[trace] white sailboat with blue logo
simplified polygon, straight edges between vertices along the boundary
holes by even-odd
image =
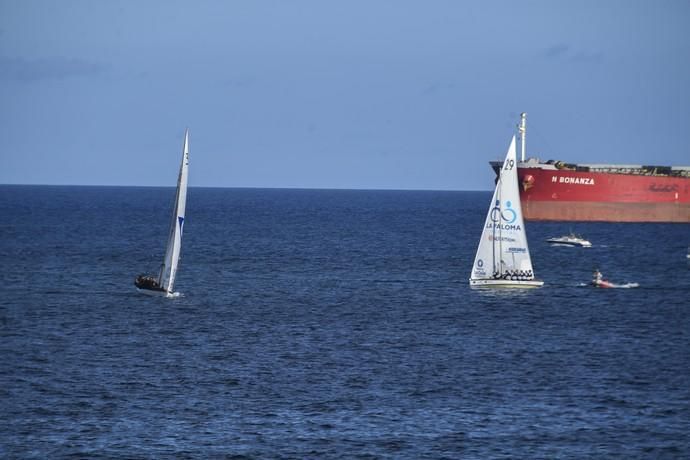
[[[185,130],[182,158],[178,179],[175,203],[165,257],[158,276],[141,275],[136,278],[135,283],[136,288],[144,293],[163,295],[169,297],[174,297],[180,294],[174,292],[174,287],[180,256],[183,230],[185,217],[189,158],[189,132]]]
[[[487,215],[469,281],[471,287],[511,287],[524,288],[539,287],[543,285],[543,281],[535,279],[527,241],[519,193],[517,175],[516,140],[514,135],[501,170]]]

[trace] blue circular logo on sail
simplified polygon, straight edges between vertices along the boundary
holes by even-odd
[[[499,222],[499,214],[500,216],[500,220],[507,224],[511,224],[516,221],[517,215],[514,209],[512,209],[512,204],[509,200],[505,202],[506,208],[501,211],[500,204],[500,200],[496,200],[495,207],[491,211],[490,217],[492,221],[496,223]]]
[[[516,220],[517,216],[516,212],[511,208],[512,203],[510,201],[506,201],[506,209],[505,209],[501,212],[501,216],[504,221],[509,224],[513,223]],[[506,217],[506,213],[507,213],[509,217]]]

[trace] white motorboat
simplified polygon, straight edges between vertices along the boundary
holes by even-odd
[[[592,246],[591,242],[585,239],[580,236],[571,233],[568,235],[559,237],[555,237],[547,239],[546,241],[551,244],[556,245],[570,246],[577,247],[590,247]]]

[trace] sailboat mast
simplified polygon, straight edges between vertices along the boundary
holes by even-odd
[[[527,113],[523,112],[520,116],[520,123],[518,128],[520,136],[521,144],[521,162],[525,162],[526,136],[526,121]]]
[[[168,272],[172,267],[172,252],[173,248],[172,243],[175,238],[176,212],[178,207],[179,195],[179,177],[178,180],[178,184],[175,201],[173,208],[173,212],[166,249],[166,252],[163,263],[160,270],[158,282],[158,285],[166,289],[169,287],[164,285],[170,278]]]
[[[503,276],[503,269],[502,256],[503,252],[502,245],[502,240],[501,213],[502,215],[501,209],[503,197],[502,196],[502,184],[503,168],[501,171],[501,179],[499,179],[499,191],[497,196],[498,200],[498,223],[499,227],[498,234],[498,253],[499,259],[498,263],[499,267],[499,275]],[[495,243],[496,239],[494,236],[494,252],[496,249],[496,245]],[[494,223],[494,228],[496,225]]]
[[[492,230],[492,275],[498,271],[496,268],[496,228],[495,221],[494,223],[492,218],[491,220]],[[496,205],[494,201],[494,210]],[[499,183],[500,181],[500,176],[499,178]]]

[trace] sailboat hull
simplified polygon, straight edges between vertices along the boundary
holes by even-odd
[[[477,288],[538,288],[543,286],[544,282],[539,280],[515,280],[493,279],[470,279],[469,281],[470,287]]]
[[[180,294],[177,292],[170,292],[163,290],[155,290],[136,287],[137,291],[147,295],[159,297],[164,297],[168,298],[179,297]]]

